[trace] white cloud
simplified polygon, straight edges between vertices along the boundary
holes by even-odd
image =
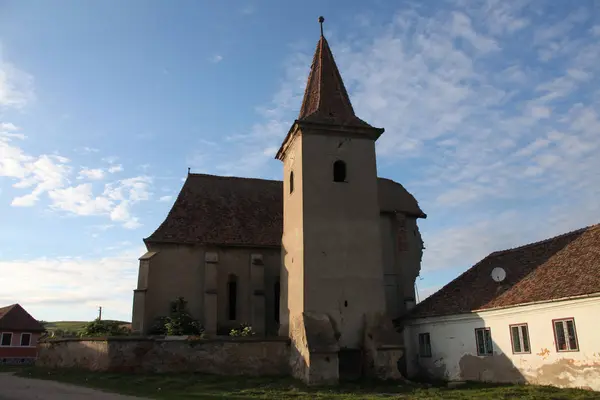
[[[104,179],[105,175],[104,170],[98,168],[94,169],[82,168],[79,173],[78,179],[100,180]]]
[[[123,169],[122,165],[118,164],[119,165],[113,165],[107,169],[109,173],[114,173],[123,171]]]
[[[136,286],[138,259],[146,250],[142,247],[136,247],[125,250],[117,250],[112,254],[105,254],[98,258],[76,257],[39,258],[28,260],[10,260],[0,261],[0,274],[3,278],[4,287],[0,297],[0,304],[9,304],[18,302],[22,305],[38,319],[53,320],[73,319],[88,320],[95,318],[98,306],[103,306],[103,314],[106,318],[130,321],[131,313],[132,289]]]
[[[0,131],[7,131],[5,132],[15,131],[19,129],[18,127],[11,123],[7,123],[1,122],[0,125]]]
[[[600,148],[600,80],[600,44],[591,37],[577,36],[574,27],[589,21],[589,13],[575,5],[566,18],[549,20],[543,8],[532,10],[526,1],[507,2],[490,0],[478,3],[463,1],[454,9],[429,12],[419,7],[403,7],[388,25],[374,29],[375,24],[365,23],[369,30],[361,31],[361,25],[347,38],[334,31],[329,40],[357,114],[372,124],[386,129],[377,146],[379,167],[396,176],[414,193],[431,220],[421,222],[425,241],[424,272],[444,268],[466,268],[490,252],[597,222],[598,208],[593,205],[600,193],[600,158],[595,156]],[[264,120],[245,132],[230,136],[228,141],[197,152],[189,158],[194,168],[204,172],[248,176],[265,176],[281,170],[272,160],[272,151],[278,147],[298,112],[314,47],[312,43],[289,57],[285,65],[283,81],[269,104],[257,108]],[[548,53],[544,61],[534,56],[541,52]]]
[[[131,214],[131,207],[140,202],[148,200],[150,195],[149,190],[153,180],[146,176],[141,176],[105,183],[103,192],[96,194],[91,183],[85,181],[97,181],[105,178],[104,170],[97,168],[82,168],[76,178],[85,182],[71,187],[72,168],[68,158],[57,154],[34,156],[29,154],[15,144],[16,137],[11,132],[17,131],[18,127],[10,123],[3,123],[0,132],[0,177],[6,177],[16,181],[12,186],[18,190],[28,189],[29,192],[13,198],[11,205],[17,207],[32,207],[40,201],[42,195],[47,194],[51,209],[71,213],[82,216],[103,215],[116,222],[120,222],[125,228],[132,229],[141,226],[139,219]],[[112,165],[110,169],[113,173],[121,170],[121,165]]]
[[[33,89],[33,77],[29,74],[14,67],[12,64],[5,62],[4,63],[0,57],[0,109],[3,107],[20,109],[24,107],[26,104],[35,99],[35,95]]]
[[[169,195],[164,195],[166,196],[161,196],[159,199],[160,202],[170,202],[173,198],[173,196]]]
[[[214,55],[208,60],[213,63],[218,63],[222,61],[223,60],[223,56],[216,54],[218,55]]]
[[[139,176],[105,184],[103,193],[99,195],[94,194],[91,183],[82,184],[77,186],[54,190],[49,193],[54,209],[83,216],[96,215],[107,215],[112,221],[121,223],[126,229],[135,229],[141,226],[139,219],[131,214],[131,207],[137,203],[148,200],[150,196],[149,189],[152,182],[151,178],[144,176]]]

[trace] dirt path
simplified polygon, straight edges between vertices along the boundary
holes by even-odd
[[[15,376],[11,373],[0,373],[0,400],[73,400],[77,399],[94,400],[142,400],[142,398],[134,397],[102,392],[98,390],[51,381],[35,379],[23,378]]]

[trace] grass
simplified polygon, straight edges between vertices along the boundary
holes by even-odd
[[[31,367],[23,367],[16,374],[24,377],[53,380],[100,389],[106,391],[159,399],[309,399],[413,399],[420,400],[447,399],[451,400],[462,399],[552,399],[557,400],[586,399],[599,399],[598,393],[583,390],[524,385],[495,385],[479,383],[468,383],[458,388],[452,389],[442,386],[427,387],[418,384],[402,385],[391,383],[371,382],[347,383],[331,388],[315,388],[306,386],[289,378],[275,378],[225,377],[210,375],[188,373],[172,374],[136,374],[98,373],[76,370],[50,370]]]
[[[67,331],[75,332],[79,332],[83,330],[84,326],[90,322],[88,321],[54,321],[52,322],[45,322],[45,328],[49,331],[54,331],[59,329]],[[123,324],[129,324],[128,322],[122,321],[117,321]]]

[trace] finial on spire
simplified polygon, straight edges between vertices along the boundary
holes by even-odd
[[[320,28],[321,36],[323,36],[323,24],[324,20],[325,20],[323,16],[319,16],[318,21],[320,24]]]

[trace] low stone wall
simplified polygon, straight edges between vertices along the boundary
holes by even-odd
[[[290,347],[288,338],[232,338],[228,337],[192,340],[185,338],[125,337],[111,337],[107,338],[61,339],[50,339],[40,342],[36,366],[52,368],[78,368],[95,371],[130,372],[197,372],[224,375],[235,375],[266,376],[289,375],[289,361]]]

